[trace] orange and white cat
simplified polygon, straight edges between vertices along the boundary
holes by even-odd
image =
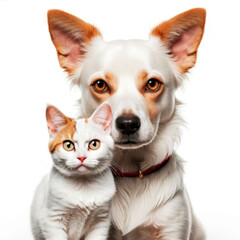
[[[113,155],[114,143],[110,133],[111,121],[112,115],[110,106],[104,103],[97,109],[89,119],[83,119],[75,120],[64,115],[54,106],[48,106],[46,113],[48,127],[50,135],[50,140],[49,149],[54,163],[51,172],[43,178],[36,191],[32,205],[31,218],[33,235],[36,240],[78,240],[83,238],[87,240],[105,240],[108,234],[110,221],[110,210],[111,200],[115,192],[115,186],[112,174],[109,169]]]

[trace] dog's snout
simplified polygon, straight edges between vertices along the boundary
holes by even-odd
[[[141,123],[140,118],[134,115],[129,115],[131,116],[119,116],[116,120],[116,126],[119,131],[123,134],[125,135],[129,135],[135,133],[140,127]]]

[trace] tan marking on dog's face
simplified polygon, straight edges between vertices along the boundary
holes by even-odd
[[[137,78],[136,85],[138,90],[144,98],[147,104],[147,107],[148,111],[151,121],[154,121],[158,115],[159,114],[159,110],[157,106],[157,101],[163,92],[164,88],[164,84],[162,79],[158,76],[152,76],[150,77],[148,73],[145,71],[140,71]],[[157,87],[156,91],[150,91],[147,86],[148,83],[151,79],[158,82],[158,89]]]
[[[76,129],[75,130],[75,125],[76,123],[74,119],[70,118],[68,118],[68,122],[67,123],[58,133],[54,139],[49,145],[49,150],[52,154],[55,150],[58,151],[61,146],[63,142],[63,141],[68,140],[73,141],[73,139]]]
[[[135,115],[132,110],[128,110],[124,109],[123,108],[122,115],[127,116]]]
[[[85,123],[87,124],[88,123],[88,119],[86,117],[85,119]]]
[[[103,78],[99,77],[100,78],[95,78],[91,81],[90,86],[90,90],[93,96],[101,103],[105,101],[113,95],[117,90],[117,80],[113,73],[105,73],[104,77]],[[94,87],[94,83],[95,83],[99,80],[104,81],[104,82],[106,85],[106,90],[102,91],[97,91],[96,87]]]

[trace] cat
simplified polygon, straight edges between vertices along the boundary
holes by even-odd
[[[108,234],[110,222],[110,210],[111,200],[115,192],[115,186],[113,177],[110,168],[114,147],[114,141],[110,135],[112,114],[109,104],[104,103],[97,108],[90,118],[75,120],[66,116],[53,106],[48,106],[46,112],[47,123],[50,136],[49,150],[53,160],[53,166],[51,172],[43,178],[36,190],[33,201],[31,211],[31,220],[32,230],[35,240],[93,240],[106,240]]]

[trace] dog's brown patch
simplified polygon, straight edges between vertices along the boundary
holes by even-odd
[[[195,65],[197,54],[197,50],[201,41],[203,35],[205,23],[206,14],[206,10],[201,8],[196,8],[182,13],[176,16],[169,20],[162,23],[156,27],[152,30],[151,35],[155,36],[160,38],[170,50],[176,62],[181,73],[185,73],[186,72]]]
[[[146,226],[140,226],[136,228],[129,233],[123,236],[122,235],[121,231],[117,229],[114,225],[112,225],[109,232],[109,236],[108,240],[112,239],[117,240],[130,240],[134,239],[141,240],[167,240],[167,239],[164,235],[164,228],[162,227],[156,227],[152,225]]]
[[[123,110],[121,115],[128,116],[134,115],[133,111],[132,110],[128,110],[124,109]]]
[[[145,91],[145,88],[147,83],[149,79],[149,74],[145,71],[144,70],[139,72],[136,83],[137,88],[144,98],[147,104],[148,111],[151,121],[154,121],[158,115],[159,111],[158,107],[156,102],[162,93],[164,89],[164,84],[162,79],[158,76],[151,76],[151,78],[153,78],[161,82],[161,85],[159,89],[155,92],[149,92]]]
[[[105,73],[104,77],[95,78],[91,81],[90,86],[90,90],[93,96],[101,103],[105,101],[109,98],[117,91],[118,83],[116,78],[113,73],[107,72],[109,73]],[[94,82],[95,82],[100,79],[103,80],[104,80],[109,88],[109,90],[105,92],[101,93],[96,91],[95,90],[93,86]]]
[[[56,48],[60,65],[63,68],[67,71],[70,76],[75,74],[81,60],[84,56],[86,51],[85,47],[89,44],[94,37],[102,35],[101,34],[98,29],[92,25],[87,23],[80,19],[74,16],[63,11],[57,10],[48,10],[48,20],[49,30],[51,37],[53,43]]]
[[[75,120],[71,118],[67,118],[67,122],[65,126],[60,130],[54,139],[49,145],[49,150],[52,154],[55,150],[58,151],[61,146],[64,140],[69,140],[73,141],[73,137],[75,133],[76,129],[75,128],[75,124],[76,124]]]

